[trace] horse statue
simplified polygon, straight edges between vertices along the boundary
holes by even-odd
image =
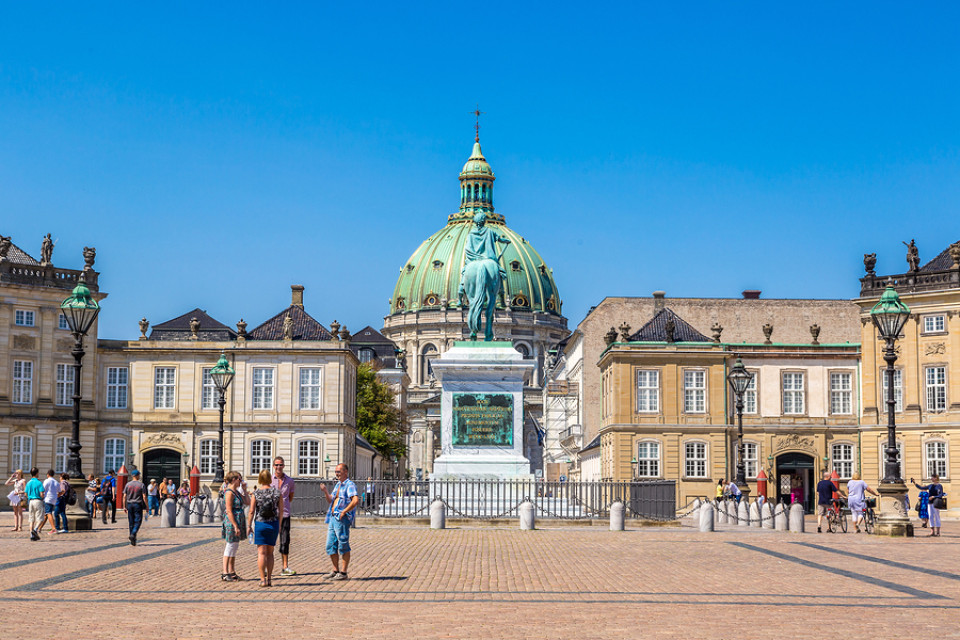
[[[471,340],[475,340],[483,327],[485,341],[493,341],[493,324],[496,302],[505,273],[499,264],[502,253],[497,251],[497,244],[509,245],[510,240],[502,237],[493,229],[486,227],[486,215],[480,211],[473,218],[474,226],[469,235],[465,249],[465,258],[459,290],[459,296],[466,297],[469,310],[468,319]],[[486,311],[486,323],[482,323],[482,314]]]

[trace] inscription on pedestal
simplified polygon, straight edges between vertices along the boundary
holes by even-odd
[[[500,446],[513,447],[514,418],[513,413],[513,395],[502,393],[452,393],[452,445],[468,447],[485,446]]]

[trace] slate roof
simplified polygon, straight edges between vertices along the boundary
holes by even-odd
[[[299,306],[290,306],[254,329],[248,332],[247,338],[251,340],[283,340],[283,321],[288,313],[293,321],[293,329],[292,336],[293,340],[325,341],[334,339],[331,333]]]
[[[377,453],[376,449],[362,436],[357,432],[355,441],[357,446],[366,449],[375,453]]]
[[[236,339],[236,332],[212,317],[199,308],[195,309],[175,318],[153,326],[150,336],[150,340],[182,341],[191,339],[190,322],[192,318],[196,318],[200,323],[198,334],[198,339],[204,341],[227,341]]]
[[[950,245],[934,258],[920,268],[919,271],[924,272],[933,272],[950,270],[953,264],[953,260],[949,254]]]
[[[629,340],[639,342],[668,342],[666,327],[668,319],[673,319],[674,325],[673,342],[711,342],[713,341],[699,332],[669,308],[664,308],[659,312],[637,332],[630,336]]]
[[[35,259],[20,248],[14,243],[12,241],[6,257],[10,262],[20,264],[31,266],[40,266],[40,262]]]
[[[580,453],[593,449],[600,447],[600,437],[598,434],[593,440],[585,446],[580,449]]]
[[[393,342],[385,337],[378,331],[369,326],[367,326],[357,332],[353,333],[351,338],[352,342],[366,344],[387,344],[392,347],[395,346]]]

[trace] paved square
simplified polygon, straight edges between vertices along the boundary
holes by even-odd
[[[0,514],[4,555],[0,567],[5,637],[150,639],[154,638],[355,637],[393,638],[772,638],[776,637],[899,638],[960,638],[960,534],[960,524],[947,522],[941,539],[890,540],[862,535],[794,534],[734,527],[703,535],[691,527],[639,529],[616,533],[601,527],[558,527],[529,532],[479,527],[432,531],[425,527],[359,526],[353,533],[354,558],[350,581],[330,584],[320,577],[330,566],[323,552],[324,529],[320,525],[294,524],[291,564],[298,576],[276,579],[273,589],[257,588],[255,548],[243,542],[237,562],[240,584],[219,581],[222,546],[217,525],[161,530],[154,519],[143,529],[138,547],[129,547],[123,522],[93,532],[48,536],[36,544],[11,531],[12,514]]]

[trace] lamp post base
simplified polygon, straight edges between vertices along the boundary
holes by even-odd
[[[742,484],[738,483],[737,485],[741,492],[742,499],[748,499],[750,495],[751,491],[750,486],[745,483]]]
[[[904,483],[895,483],[893,484],[880,484],[877,489],[880,496],[880,509],[875,530],[876,534],[894,537],[913,537],[914,533],[913,525],[910,520],[906,506],[907,488]]]
[[[87,481],[82,479],[71,479],[70,482],[77,497],[77,501],[75,505],[68,505],[66,509],[68,531],[88,531],[92,530],[92,520],[85,509],[85,493],[87,486]]]

